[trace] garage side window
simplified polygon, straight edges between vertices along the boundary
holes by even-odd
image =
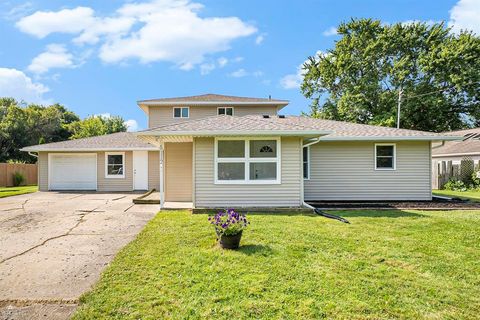
[[[375,144],[375,170],[396,170],[396,151],[395,144]]]
[[[105,177],[108,178],[124,178],[125,176],[125,153],[121,152],[123,153],[115,152],[117,153],[106,153],[105,156]]]

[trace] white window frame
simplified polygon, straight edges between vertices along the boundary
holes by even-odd
[[[173,107],[172,110],[172,114],[173,118],[178,119],[188,119],[190,114],[190,107],[186,106],[182,107]],[[183,117],[183,114],[182,109],[185,109],[185,107],[188,111],[188,115],[187,117]],[[175,109],[180,109],[180,117],[175,117]]]
[[[281,184],[281,137],[256,137],[252,138],[242,137],[228,137],[224,138],[215,138],[214,147],[214,184],[231,184],[235,185],[248,184]],[[276,158],[250,158],[250,140],[275,140],[277,144],[276,146],[277,154]],[[218,158],[218,141],[226,141],[228,140],[241,140],[245,142],[245,158]],[[218,163],[245,163],[245,180],[218,180]],[[250,163],[260,163],[258,162],[269,163],[276,163],[276,180],[250,180]]]
[[[302,172],[303,170],[303,164],[305,160],[304,158],[303,160],[303,149],[307,148],[307,177],[303,176],[303,171],[302,173],[303,179],[306,180],[310,180],[310,150],[311,152],[310,147],[311,146],[307,146],[302,148]]]
[[[125,178],[126,166],[126,161],[125,152],[105,152],[105,178],[110,179],[123,179]],[[123,174],[121,175],[109,175],[108,172],[108,156],[111,155],[122,155]]]
[[[396,148],[396,143],[375,143],[374,146],[374,169],[377,171],[395,171],[397,167],[396,162],[397,153]],[[377,146],[393,146],[393,168],[378,168],[377,165]]]
[[[226,113],[226,109],[232,109],[232,116],[234,116],[234,107],[217,107],[217,115],[220,115],[219,112],[220,109],[225,109],[225,114],[223,115],[227,115]]]

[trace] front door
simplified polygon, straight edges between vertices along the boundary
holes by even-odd
[[[133,172],[134,190],[148,190],[148,151],[133,151]]]
[[[192,202],[192,166],[193,144],[194,143],[189,142],[185,143],[165,143],[165,201],[178,202]]]

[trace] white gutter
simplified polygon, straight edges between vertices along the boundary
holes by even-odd
[[[303,148],[308,147],[319,142],[320,142],[321,137],[317,137],[319,138],[315,138],[314,141],[310,142],[311,143],[305,144],[303,146]]]
[[[226,105],[283,105],[285,106],[289,104],[289,101],[283,100],[270,100],[272,101],[248,102],[244,101],[240,102],[226,101],[172,101],[169,102],[165,101],[137,101],[137,105],[154,106],[162,106],[185,105],[215,105],[219,106]]]
[[[326,136],[321,138],[322,141],[451,141],[462,140],[464,136],[403,136],[346,136],[332,137]]]
[[[442,157],[459,156],[465,156],[476,155],[480,155],[480,152],[471,152],[469,153],[458,153],[442,154],[438,154],[432,155],[432,158],[438,157]]]
[[[111,148],[107,147],[101,148],[50,148],[45,148],[31,149],[34,147],[27,147],[20,149],[20,151],[29,152],[80,152],[103,151],[154,151],[158,151],[158,148],[153,147],[143,148]]]
[[[444,146],[445,144],[445,140],[441,141],[441,144],[436,146],[432,147],[432,149],[436,149]]]
[[[312,136],[325,135],[333,133],[333,131],[321,130],[310,131],[292,130],[277,131],[275,130],[264,130],[250,131],[240,130],[234,131],[232,130],[218,131],[155,131],[150,131],[136,132],[135,134],[139,136],[147,135],[148,136],[193,136],[197,137],[204,136],[208,137],[217,136],[255,136],[259,135],[274,136]]]

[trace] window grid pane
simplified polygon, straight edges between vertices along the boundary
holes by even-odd
[[[221,141],[218,141],[218,148],[217,152],[218,154],[218,158],[244,158],[245,156],[245,141],[243,140],[225,140]]]
[[[252,162],[250,164],[250,180],[276,180],[277,176],[277,169],[276,171],[277,163],[275,162],[262,162],[258,163]]]
[[[181,108],[174,108],[174,117],[176,118],[180,118],[181,116]]]
[[[250,143],[250,157],[253,158],[276,158],[277,151],[276,140],[251,140]]]
[[[189,116],[189,108],[182,108],[182,117],[184,118],[188,118]]]
[[[395,165],[394,160],[395,154],[395,150],[393,145],[377,145],[376,148],[376,168],[379,169],[394,169]]]
[[[218,163],[218,180],[245,180],[245,163],[241,162],[229,163],[220,163],[222,162]]]

